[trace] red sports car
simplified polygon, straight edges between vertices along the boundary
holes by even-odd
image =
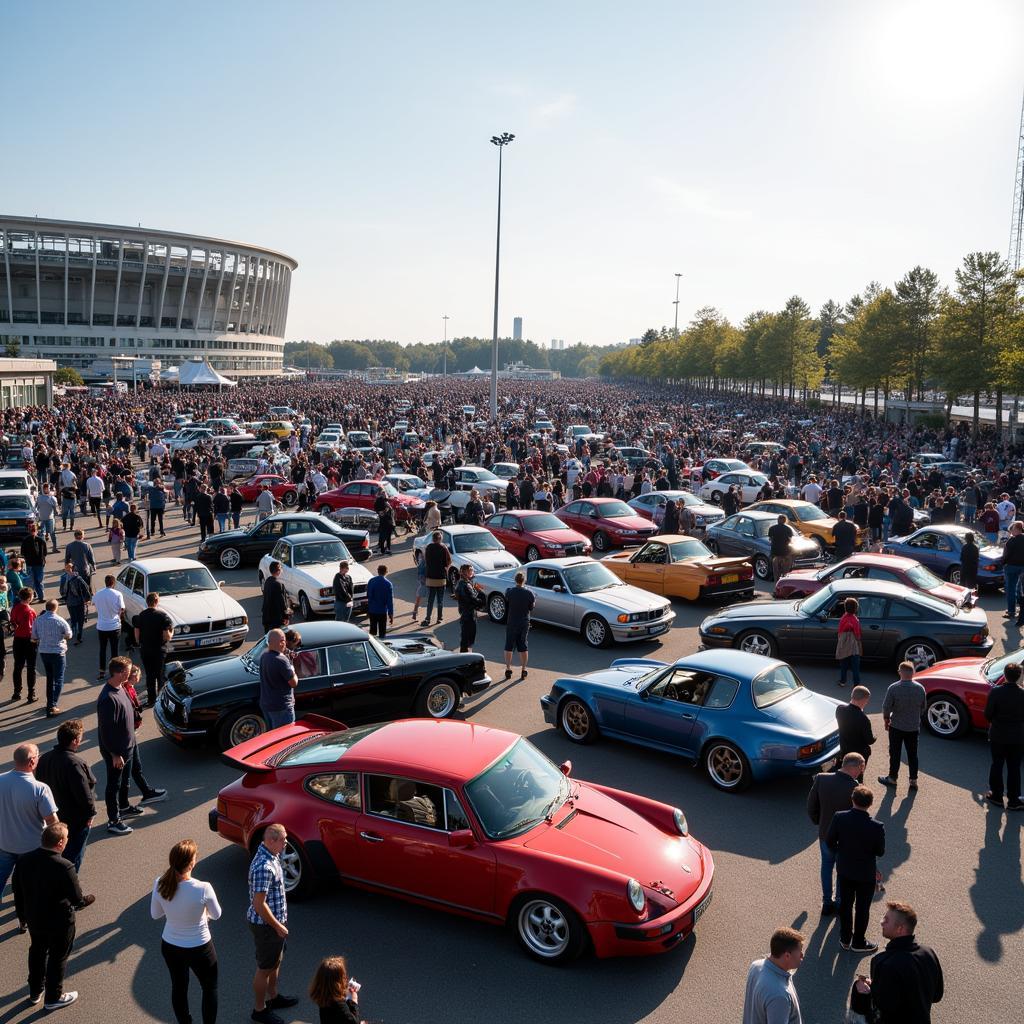
[[[373,480],[359,480],[346,483],[334,489],[319,494],[316,499],[316,511],[326,515],[335,509],[356,507],[373,510],[378,497],[382,492],[393,509],[395,521],[404,523],[423,512],[424,501],[419,498],[398,492],[389,482]]]
[[[236,485],[237,489],[245,502],[254,502],[263,488],[264,483],[268,485],[275,499],[288,507],[294,506],[297,501],[297,489],[295,483],[277,474],[256,474],[245,481]]]
[[[574,530],[590,538],[594,549],[603,553],[613,547],[623,547],[641,544],[658,532],[658,528],[624,502],[614,498],[594,497],[570,502],[557,510],[556,516]]]
[[[590,555],[593,547],[587,537],[569,527],[552,513],[529,510],[510,510],[490,516],[483,524],[495,536],[508,552],[525,561],[534,561],[541,558],[560,557],[570,555]]]
[[[710,902],[714,867],[711,853],[690,835],[681,810],[639,796],[570,778],[571,762],[558,767],[520,735],[459,720],[414,719],[352,728],[319,716],[308,716],[229,749],[222,757],[246,774],[220,792],[209,827],[253,853],[267,824],[278,821],[288,829],[288,843],[282,855],[286,889],[294,897],[310,893],[317,882],[331,878],[499,925],[509,924],[526,952],[547,964],[569,961],[591,945],[597,956],[657,954],[677,946],[688,936]]]
[[[988,723],[983,714],[989,693],[994,685],[1001,683],[1005,666],[1010,662],[1024,663],[1024,648],[1001,657],[986,659],[971,657],[949,659],[917,672],[913,678],[925,687],[927,695],[927,709],[923,720],[929,732],[938,737],[948,739],[958,739],[968,734],[972,728],[987,729]]]
[[[776,581],[774,593],[775,599],[794,599],[808,596],[835,580],[856,578],[897,582],[957,606],[974,604],[975,592],[970,588],[945,581],[914,559],[895,555],[858,552],[838,563],[819,569],[814,568],[793,570]]]

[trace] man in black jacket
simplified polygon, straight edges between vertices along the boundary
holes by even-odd
[[[770,555],[772,562],[773,579],[778,580],[788,571],[792,564],[791,549],[793,530],[788,524],[785,515],[781,514],[777,518],[777,522],[769,528],[768,535],[770,542]]]
[[[833,914],[837,907],[837,901],[833,899],[833,878],[835,863],[835,854],[825,841],[835,813],[848,810],[852,805],[852,794],[857,785],[857,778],[864,772],[865,760],[859,753],[847,753],[843,759],[841,769],[835,772],[821,773],[815,776],[807,800],[807,811],[811,821],[817,826],[821,860],[822,916]]]
[[[856,752],[862,755],[865,765],[871,754],[871,748],[876,740],[868,717],[864,710],[870,700],[871,694],[867,687],[858,684],[851,692],[849,704],[836,707],[836,718],[839,731],[840,759],[848,752]]]
[[[454,595],[459,611],[460,633],[460,652],[465,653],[471,652],[476,636],[477,629],[476,620],[476,612],[484,607],[486,599],[478,584],[472,583],[473,567],[465,563],[460,570],[460,579],[454,591]]]
[[[264,581],[262,604],[262,626],[265,635],[272,629],[281,628],[290,622],[290,607],[286,589],[280,579],[283,567],[279,561],[273,560],[269,566],[271,576]]]
[[[88,765],[78,753],[84,733],[84,723],[79,719],[71,719],[61,723],[57,731],[57,745],[40,757],[35,773],[37,779],[49,786],[58,806],[58,818],[67,825],[68,836],[63,855],[74,867],[76,872],[80,872],[88,835],[96,813],[95,796],[96,779]]]
[[[877,876],[876,858],[885,853],[884,825],[870,816],[869,809],[874,800],[871,790],[864,786],[857,786],[852,793],[853,808],[835,814],[826,836],[826,843],[836,854],[840,901],[840,941],[843,949],[863,953],[877,951],[877,944],[868,942],[865,935]]]
[[[140,649],[142,664],[146,678],[148,707],[154,707],[157,696],[165,681],[164,673],[166,656],[173,633],[174,624],[170,617],[159,606],[159,594],[152,590],[146,597],[147,607],[135,616],[133,622],[134,638]]]
[[[350,566],[348,560],[340,560],[339,565],[339,571],[335,574],[332,585],[334,600],[335,621],[349,622],[351,615],[354,598],[354,585],[349,570]]]
[[[1022,675],[1022,664],[1011,662],[1005,666],[1003,682],[990,690],[984,711],[985,716],[989,723],[989,735],[991,762],[989,782],[990,789],[986,796],[987,801],[1003,807],[1003,766],[1006,766],[1006,792],[1009,810],[1024,810],[1024,805],[1021,801],[1021,762],[1024,755],[1024,690],[1021,685]]]
[[[20,550],[30,577],[35,594],[36,601],[41,602],[45,600],[43,581],[47,551],[46,540],[38,535],[38,526],[33,522],[28,525],[29,535],[22,542]]]
[[[31,941],[29,952],[29,1001],[36,1005],[45,992],[45,1009],[52,1010],[68,1005],[78,998],[77,992],[63,992],[64,971],[75,938],[75,911],[95,902],[93,896],[83,896],[75,869],[63,856],[67,843],[67,826],[60,821],[43,829],[40,848],[20,857],[12,879],[17,903],[21,907],[28,925]]]
[[[1009,526],[1009,537],[1004,547],[1001,558],[1004,576],[1004,587],[1007,605],[1007,610],[1003,617],[1013,619],[1016,613],[1016,625],[1024,625],[1024,601],[1021,605],[1020,612],[1017,614],[1018,585],[1022,575],[1024,575],[1024,524],[1016,520]]]
[[[840,561],[849,557],[853,554],[857,541],[857,529],[853,523],[849,522],[845,510],[841,510],[838,514],[838,521],[833,530],[835,544],[834,561]]]

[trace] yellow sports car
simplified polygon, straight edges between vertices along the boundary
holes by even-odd
[[[656,536],[634,551],[620,551],[604,557],[601,562],[625,582],[656,594],[693,600],[710,597],[735,596],[752,597],[754,588],[752,566],[747,558],[715,556],[701,541],[687,535],[667,534]]]
[[[808,501],[792,499],[768,499],[748,505],[746,511],[762,511],[785,515],[791,526],[800,533],[816,541],[823,549],[834,547],[835,543],[834,528],[838,520],[830,516],[819,507]],[[867,538],[867,530],[858,527],[857,540],[857,547],[861,547]]]

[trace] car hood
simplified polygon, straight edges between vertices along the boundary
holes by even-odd
[[[305,575],[323,588],[332,587],[335,575],[339,572],[337,562],[332,561],[321,563],[299,566],[294,569],[295,573]],[[370,573],[362,564],[350,562],[349,567],[349,573],[354,584],[367,584],[371,577]],[[273,560],[270,555],[265,555],[259,565],[269,573],[269,564]]]
[[[437,643],[433,637],[427,634],[414,634],[395,636],[388,636],[380,642],[396,653],[403,662],[417,661],[427,658],[451,656],[452,652],[448,651]]]
[[[497,550],[487,550],[472,552],[457,556],[466,562],[472,564],[475,570],[487,572],[516,567],[520,564],[518,560],[503,549]]]
[[[604,589],[573,596],[582,601],[593,601],[610,606],[625,612],[634,612],[645,611],[670,605],[668,599],[655,596],[648,592],[627,583],[620,586],[610,586]]]
[[[787,727],[815,738],[827,735],[837,730],[835,710],[842,702],[833,698],[805,689],[784,698],[780,701],[761,710],[761,713]]]
[[[589,540],[585,536],[570,528],[544,530],[526,534],[525,536],[535,538],[545,544],[569,545],[576,544],[590,544]]]
[[[614,530],[635,530],[645,532],[653,532],[654,528],[650,519],[638,515],[609,518],[598,517],[597,521]]]
[[[232,530],[214,534],[209,534],[207,540],[211,542],[215,542],[219,545],[228,545],[234,543],[240,543],[244,541],[248,538],[248,531],[244,530]]]
[[[181,668],[176,668],[174,661],[168,664],[168,679],[179,696],[197,696],[210,692],[220,693],[236,686],[259,687],[258,668],[237,655],[206,660],[196,663],[177,663]]]
[[[671,837],[619,802],[581,782],[575,782],[578,792],[571,811],[565,805],[556,812],[552,824],[543,823],[528,834],[523,845],[529,849],[580,864],[588,864],[600,869],[635,878],[647,889],[656,881],[662,899],[667,897],[666,889],[673,893],[670,898],[677,904],[690,897],[703,879],[704,865],[694,843],[683,837]]]
[[[637,680],[650,673],[655,666],[653,662],[643,665],[631,664],[615,666],[588,673],[578,678],[591,685],[618,690],[626,689],[630,690],[634,689]]]
[[[988,682],[982,672],[982,667],[988,659],[977,657],[965,657],[945,660],[915,673],[915,678],[921,681],[926,686],[947,680],[961,682],[965,681],[982,682]]]
[[[799,615],[797,608],[800,602],[796,600],[783,600],[781,601],[759,601],[752,605],[738,605],[723,609],[705,619],[702,628],[709,623],[730,621],[750,622],[791,619]]]
[[[174,595],[160,594],[160,608],[164,611],[177,623],[191,623],[208,619],[217,620],[237,617],[245,614],[243,609],[235,600],[218,589],[187,594]]]

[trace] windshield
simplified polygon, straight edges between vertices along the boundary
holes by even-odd
[[[9,511],[27,511],[31,509],[30,499],[23,495],[10,495],[6,496],[0,496],[0,510]]]
[[[802,522],[808,522],[821,520],[829,518],[823,510],[816,506],[809,504],[805,506],[796,506],[795,511],[798,519]]]
[[[329,563],[337,563],[343,559],[353,561],[352,557],[346,546],[340,540],[303,544],[294,549],[294,562],[295,566],[314,565]]]
[[[1011,663],[1020,663],[1024,662],[1024,652],[1018,650],[1000,658],[988,660],[983,666],[983,671],[989,683],[996,684],[1003,675],[1006,666]]]
[[[608,587],[621,585],[622,581],[607,568],[599,563],[577,565],[564,570],[566,580],[571,592],[575,594],[581,594],[604,589]]]
[[[396,481],[388,481],[393,483],[402,490],[409,490],[415,488],[422,488],[426,487],[426,483],[420,478],[416,476],[410,476]]]
[[[800,607],[801,613],[807,615],[815,615],[833,599],[834,595],[834,588],[830,585],[823,588],[801,602]]]
[[[598,516],[606,518],[636,517],[636,512],[622,501],[609,501],[597,506]]]
[[[23,477],[0,477],[0,490],[17,490],[24,491],[29,489],[29,485],[27,479]]]
[[[709,557],[713,555],[710,551],[701,541],[692,538],[685,541],[675,542],[669,545],[671,556],[673,562],[680,561],[691,558]]]
[[[204,567],[198,566],[152,573],[148,576],[147,585],[149,594],[155,592],[163,596],[169,596],[199,592],[217,590],[218,586],[210,572]]]
[[[908,579],[917,587],[923,590],[934,590],[944,585],[944,581],[922,565],[916,564],[907,570],[906,574]]]
[[[380,487],[382,492],[386,497],[391,498],[397,497],[398,493],[393,486],[385,481],[380,481]]]
[[[503,839],[522,833],[538,823],[560,806],[569,795],[569,782],[554,764],[525,739],[520,739],[506,754],[465,787],[465,792],[486,834],[493,839]]]
[[[771,527],[776,524],[777,520],[768,519],[764,520],[759,519],[754,521],[757,534],[758,537],[768,537],[768,532]],[[791,527],[789,527],[791,533],[795,533]]]
[[[564,531],[569,529],[566,525],[553,514],[545,514],[541,515],[533,515],[525,516],[520,520],[524,531],[533,533],[545,531]]]
[[[489,471],[485,470],[478,470],[476,473],[476,483],[499,481],[499,478]]]
[[[452,536],[453,550],[458,554],[494,550],[502,550],[502,547],[489,531],[484,531],[480,533],[457,534]]]
[[[763,709],[778,702],[791,694],[803,688],[803,684],[788,665],[778,665],[762,673],[754,679],[751,685],[751,692],[755,707]]]
[[[668,492],[667,496],[672,498],[683,505],[689,506],[702,505],[707,504],[691,492],[680,491],[678,492]]]

